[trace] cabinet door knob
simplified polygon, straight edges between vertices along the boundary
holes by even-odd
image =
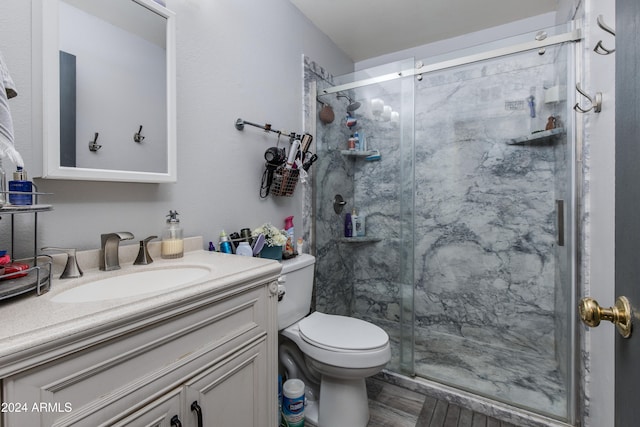
[[[170,423],[171,427],[182,427],[182,425],[178,415],[175,415],[171,418]]]
[[[200,406],[197,401],[194,401],[191,405],[191,410],[196,413],[198,423],[198,427],[203,427],[203,421],[202,410]]]

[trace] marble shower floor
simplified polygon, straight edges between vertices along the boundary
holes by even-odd
[[[480,343],[444,335],[432,336],[427,339],[416,338],[415,353],[415,370],[418,375],[473,392],[482,394],[490,398],[558,416],[564,416],[566,409],[566,391],[562,377],[558,369],[557,363],[551,355],[544,357],[531,352],[526,352],[505,348],[493,347]]]

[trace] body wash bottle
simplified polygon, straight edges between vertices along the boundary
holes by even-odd
[[[344,228],[344,237],[351,237],[353,236],[353,232],[351,214],[347,212],[345,215]]]
[[[167,226],[162,236],[161,249],[161,257],[165,259],[183,258],[184,252],[183,231],[180,225],[180,221],[177,217],[179,212],[175,211],[170,211],[166,218],[168,218],[166,222]]]
[[[362,237],[366,236],[365,224],[366,220],[366,216],[361,211],[359,215],[358,216],[358,220],[357,220],[355,232],[358,237]]]
[[[358,235],[358,231],[359,225],[358,227],[359,218],[356,211],[355,207],[352,211],[351,215],[352,227],[352,237],[357,237]]]

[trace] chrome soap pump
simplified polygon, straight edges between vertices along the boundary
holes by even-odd
[[[183,257],[184,253],[183,230],[180,225],[179,219],[177,217],[179,212],[170,210],[166,222],[167,226],[162,236],[161,249],[161,257],[164,259],[174,259]]]

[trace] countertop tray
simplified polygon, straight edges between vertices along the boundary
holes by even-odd
[[[10,275],[0,275],[0,278],[7,277],[7,278],[0,280],[0,300],[7,299],[35,291],[37,295],[41,295],[49,290],[51,282],[51,275],[52,261],[48,260],[40,263],[36,266],[32,266],[28,269],[23,271],[27,273],[26,276],[11,278]]]

